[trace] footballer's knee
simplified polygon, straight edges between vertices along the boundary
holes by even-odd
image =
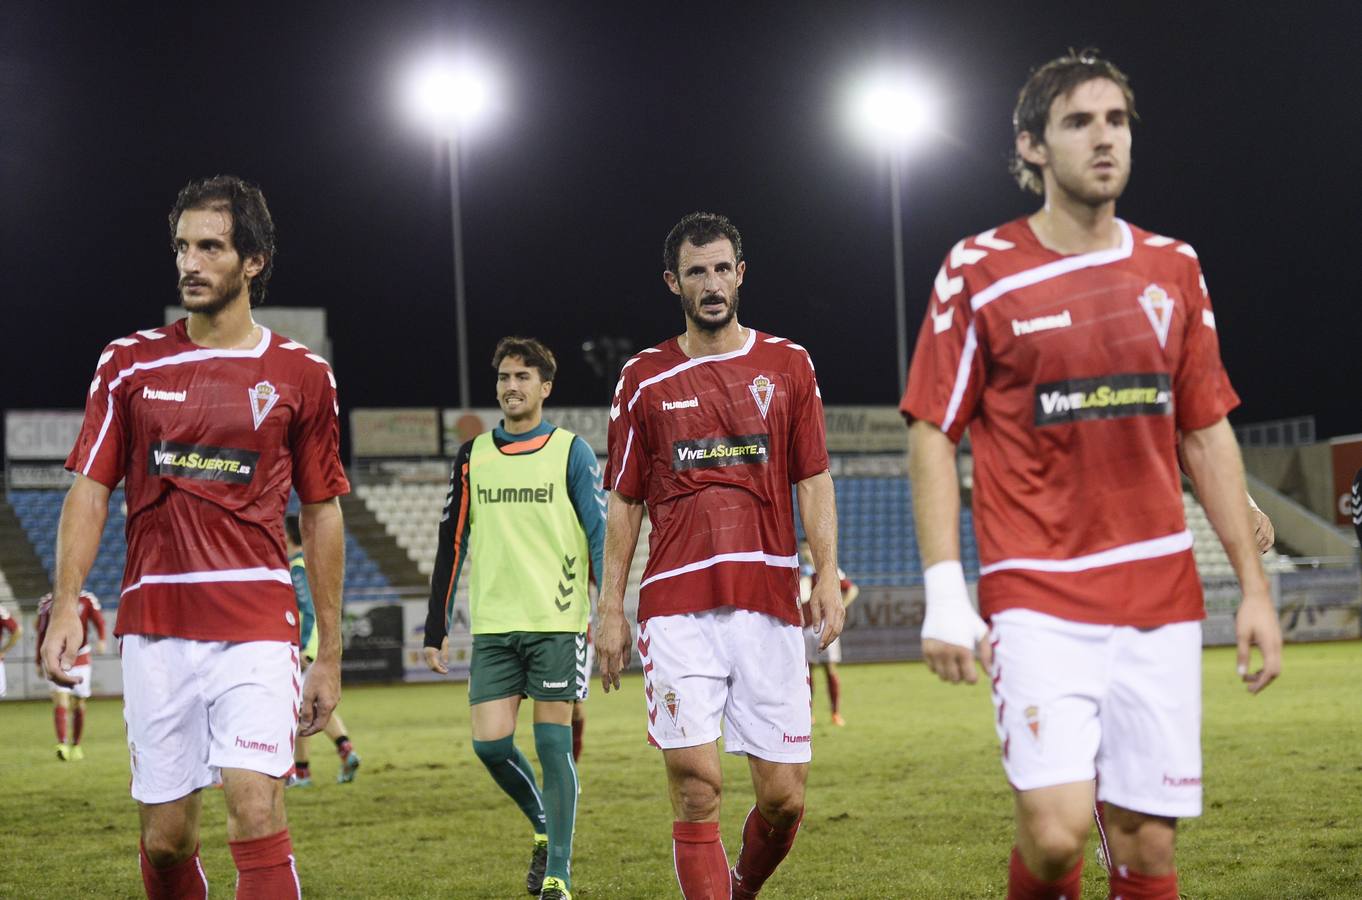
[[[1053,880],[1061,877],[1071,870],[1081,859],[1086,844],[1087,832],[1078,830],[1052,817],[1031,822],[1018,836],[1018,849],[1028,868],[1043,880]]]
[[[153,868],[163,869],[176,865],[192,856],[197,846],[197,835],[187,828],[163,827],[150,826],[143,829],[141,837],[143,851],[148,861]]]
[[[682,821],[697,822],[708,821],[717,818],[721,802],[721,786],[702,776],[696,775],[687,775],[679,779],[674,788],[674,793],[677,816]]]
[[[1108,803],[1105,807],[1103,819],[1113,864],[1126,866],[1139,873],[1156,877],[1172,873],[1175,869],[1176,819],[1148,815],[1121,808]]]
[[[283,780],[272,778],[261,773],[230,770],[234,774],[229,778],[224,771],[224,788],[228,817],[228,840],[247,840],[276,834],[287,827],[283,798]]]
[[[757,803],[758,810],[765,821],[778,830],[786,830],[794,826],[802,816],[804,810],[802,797],[797,800],[793,798],[784,798],[774,803],[767,801]]]
[[[488,767],[496,766],[506,762],[512,758],[514,751],[514,740],[512,735],[499,740],[488,741],[472,740],[475,755]]]

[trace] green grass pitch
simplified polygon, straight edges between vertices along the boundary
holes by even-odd
[[[935,682],[921,664],[843,666],[845,729],[829,725],[821,674],[816,674],[814,755],[804,827],[795,848],[762,895],[773,898],[1002,898],[1011,839],[1011,799],[1001,771],[987,687],[953,688]],[[1249,697],[1235,679],[1232,649],[1205,653],[1205,815],[1181,825],[1179,863],[1184,896],[1191,898],[1362,898],[1362,646],[1342,643],[1287,647],[1285,676],[1260,697]],[[364,763],[354,784],[335,785],[336,758],[325,738],[313,740],[314,789],[289,791],[288,810],[305,896],[325,898],[521,898],[531,836],[525,822],[486,774],[471,752],[465,687],[458,685],[348,687],[341,709]],[[94,701],[87,720],[84,762],[61,763],[54,757],[49,706],[39,703],[0,703],[0,833],[5,851],[0,868],[0,897],[140,898],[135,807],[127,794],[128,766],[119,701]],[[668,808],[659,753],[645,744],[640,679],[630,677],[622,694],[605,695],[593,684],[581,771],[583,789],[575,843],[574,896],[579,899],[680,897],[673,876]],[[234,880],[221,793],[207,791],[202,856],[214,897],[231,897]],[[723,834],[732,855],[752,793],[743,759],[726,756]],[[1085,897],[1105,897],[1105,880],[1089,849],[1084,879]],[[534,756],[528,704],[522,710],[519,745]]]

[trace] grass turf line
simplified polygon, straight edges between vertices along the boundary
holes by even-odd
[[[816,672],[814,753],[804,828],[792,853],[762,894],[771,898],[1003,898],[1012,830],[1011,798],[1001,771],[987,687],[954,688],[936,683],[921,664],[843,665],[844,729],[830,725],[822,673]],[[1270,898],[1354,898],[1362,896],[1362,713],[1359,709],[1359,643],[1288,646],[1285,677],[1259,697],[1249,697],[1235,677],[1232,649],[1205,652],[1205,815],[1180,826],[1179,867],[1184,895],[1198,900]],[[338,762],[328,740],[314,737],[311,752],[315,788],[288,792],[290,826],[305,894],[314,898],[521,898],[531,834],[519,812],[496,788],[471,751],[465,687],[461,684],[346,688],[342,710],[364,763],[354,784],[334,784]],[[127,794],[128,766],[119,700],[90,702],[83,762],[61,763],[55,755],[48,704],[0,702],[0,828],[6,851],[0,871],[0,897],[142,897],[136,850],[137,810]],[[574,896],[580,900],[679,896],[672,869],[669,814],[660,755],[645,744],[640,681],[631,676],[618,696],[593,687],[581,771],[582,794],[574,853]],[[214,897],[230,896],[234,880],[220,791],[205,791],[202,858]],[[725,755],[724,838],[733,860],[752,795],[745,761]],[[1105,897],[1105,881],[1088,848],[1084,896]],[[524,704],[516,738],[534,759],[529,704]]]

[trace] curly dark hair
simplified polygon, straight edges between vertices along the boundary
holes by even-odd
[[[669,233],[664,243],[664,266],[666,270],[678,275],[679,251],[681,244],[688,240],[695,246],[703,246],[719,238],[727,238],[735,250],[735,263],[743,260],[742,240],[739,231],[727,217],[719,214],[704,212],[694,212],[682,218]]]
[[[1115,83],[1123,93],[1131,120],[1137,120],[1134,95],[1127,77],[1114,63],[1100,57],[1097,48],[1086,48],[1076,52],[1070,49],[1068,53],[1044,64],[1033,71],[1020,92],[1013,115],[1014,138],[1024,132],[1029,133],[1037,144],[1042,144],[1051,106],[1056,98],[1064,96],[1082,84],[1095,79],[1107,79]],[[1009,170],[1022,188],[1036,194],[1043,194],[1044,184],[1040,168],[1026,161],[1017,153],[1014,144],[1009,163]]]
[[[276,254],[275,227],[264,197],[259,187],[235,176],[218,175],[189,182],[179,193],[169,216],[169,229],[173,247],[180,217],[187,210],[210,209],[227,211],[230,215],[232,230],[230,237],[233,247],[242,259],[254,256],[264,257],[263,270],[250,280],[250,305],[255,308],[264,301]]]
[[[556,372],[556,360],[551,350],[537,339],[530,337],[506,336],[499,341],[493,355],[492,364],[493,370],[498,370],[503,359],[509,356],[519,357],[527,366],[537,369],[543,382],[553,382]]]

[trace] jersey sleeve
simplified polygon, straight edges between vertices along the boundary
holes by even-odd
[[[599,585],[603,569],[603,550],[605,530],[606,498],[601,488],[601,472],[594,453],[585,440],[579,436],[575,436],[569,455],[567,479],[571,497],[578,519],[587,537],[592,567],[592,577]]]
[[[1199,265],[1194,259],[1190,264],[1192,275],[1183,288],[1183,295],[1188,298],[1187,334],[1174,376],[1174,404],[1177,426],[1180,431],[1192,431],[1215,424],[1239,404],[1239,397],[1232,387],[1221,360],[1215,318]]]
[[[802,349],[796,350],[807,362],[807,368],[798,372],[792,415],[789,452],[789,475],[791,483],[799,482],[828,470],[830,465],[827,449],[826,428],[822,401],[811,357]]]
[[[65,469],[89,477],[112,489],[122,480],[127,464],[126,417],[118,397],[114,396],[111,385],[119,378],[114,346],[110,344],[101,355],[88,390],[84,418],[75,444],[65,462]]]
[[[604,478],[604,488],[609,491],[616,491],[631,499],[644,500],[647,492],[648,456],[645,436],[640,419],[630,407],[632,380],[622,373],[610,411],[610,421],[607,434],[607,461]]]
[[[449,490],[439,525],[437,552],[433,568],[424,637],[424,646],[438,648],[447,634],[460,572],[467,554],[470,525],[469,514],[469,469],[472,441],[468,441],[461,446],[453,465]]]
[[[938,426],[954,443],[960,440],[968,424],[976,415],[983,390],[985,373],[971,306],[971,293],[963,273],[952,271],[949,256],[942,264],[934,283],[926,313],[915,347],[900,410],[907,421],[924,420]]]
[[[349,492],[350,487],[341,462],[339,448],[339,407],[334,375],[325,360],[306,367],[302,385],[304,392],[299,415],[292,428],[293,486],[303,503],[318,503]]]

